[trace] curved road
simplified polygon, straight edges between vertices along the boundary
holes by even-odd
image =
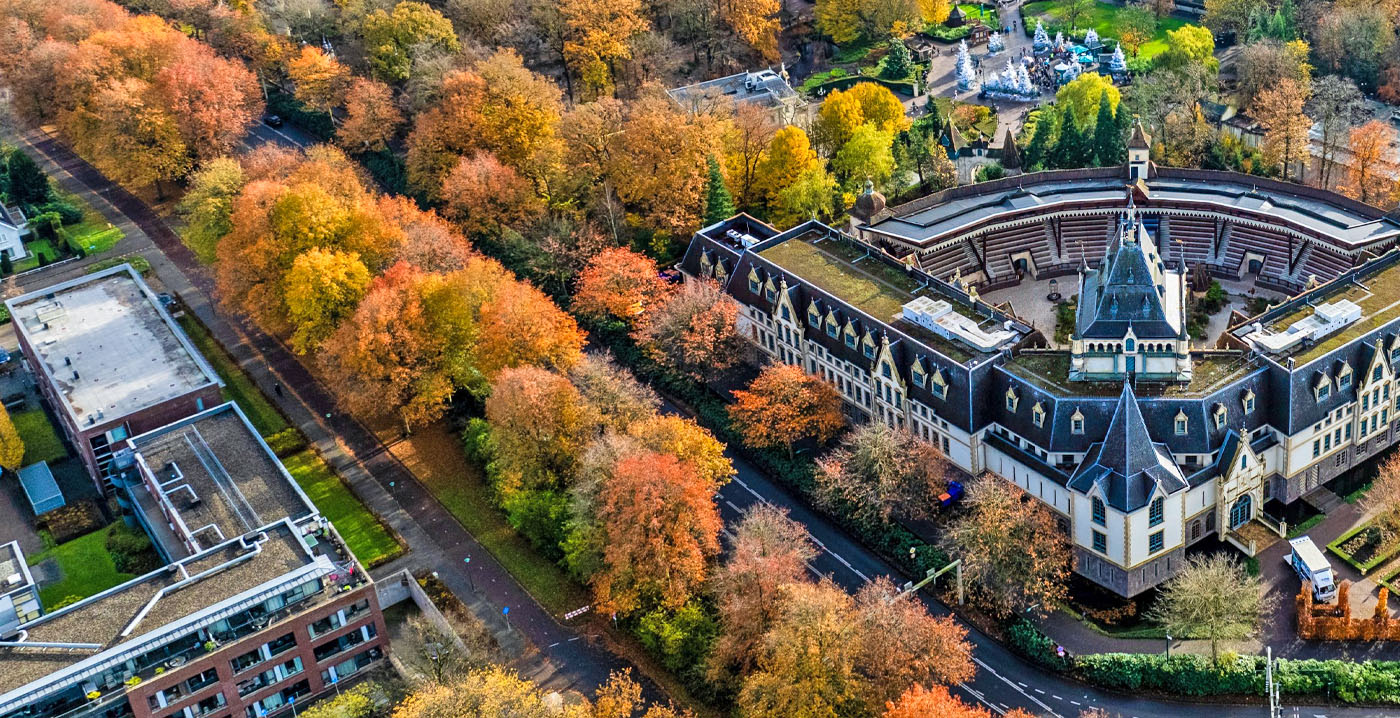
[[[406,528],[395,524],[415,552],[440,560],[445,580],[460,595],[466,595],[466,565],[459,562],[462,556],[471,555],[471,594],[481,594],[497,606],[510,606],[511,624],[531,639],[560,670],[570,686],[586,692],[605,681],[610,670],[628,666],[626,661],[592,644],[573,627],[560,624],[531,598],[376,439],[356,422],[338,412],[329,394],[280,343],[250,326],[231,321],[235,331],[245,337],[255,357],[295,393],[300,401],[290,408],[294,419],[305,416],[334,434],[371,475],[375,493],[382,490],[413,523]],[[965,700],[981,703],[998,715],[1017,707],[1042,716],[1076,718],[1080,711],[1096,706],[1123,718],[1259,718],[1268,714],[1265,706],[1185,703],[1116,694],[1087,687],[1026,663],[974,627],[967,626],[978,669],[975,679],[958,687]],[[886,575],[901,583],[908,578],[763,475],[745,459],[730,452],[738,477],[720,491],[721,511],[727,524],[736,521],[745,509],[761,501],[787,508],[790,516],[804,526],[821,550],[812,568],[851,591],[877,576]],[[28,144],[133,221],[206,298],[213,295],[208,275],[165,222],[144,203],[112,183],[53,138],[31,132]],[[1285,705],[1284,718],[1400,718],[1400,710]],[[935,615],[947,615],[947,608],[926,594],[921,597]]]

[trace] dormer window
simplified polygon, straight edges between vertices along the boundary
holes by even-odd
[[[1125,349],[1127,353],[1131,353],[1135,351],[1135,340],[1131,338],[1127,338],[1125,345]]]
[[[1225,428],[1227,417],[1227,412],[1224,406],[1216,403],[1213,414],[1215,429],[1221,429]]]
[[[1352,380],[1352,371],[1349,365],[1344,364],[1337,374],[1337,380],[1338,390],[1346,390],[1351,386]]]
[[[788,304],[782,304],[780,307],[780,311],[783,321],[791,321],[792,319],[790,310]]]
[[[838,338],[840,329],[838,321],[834,313],[835,312],[829,312],[826,319],[826,333],[833,338]]]
[[[723,284],[727,276],[727,272],[723,260],[716,262],[714,269],[714,276],[717,282]]]
[[[757,295],[762,291],[762,284],[758,275],[756,272],[751,271],[748,277],[748,288],[751,293]]]
[[[822,319],[820,313],[815,303],[809,306],[808,319],[809,324],[814,328],[821,329]]]
[[[853,324],[848,322],[848,323],[845,329],[845,342],[847,346],[854,349],[857,345],[857,340],[856,331]]]
[[[932,376],[930,383],[930,391],[935,397],[941,400],[946,398],[947,388],[947,384],[945,379],[941,370],[937,370]]]
[[[922,388],[925,386],[926,375],[923,370],[920,364],[916,361],[911,366],[910,375],[913,382],[917,387]]]
[[[770,279],[765,285],[764,297],[770,302],[776,302],[777,296],[777,291]]]
[[[1071,433],[1077,435],[1082,435],[1084,432],[1084,416],[1077,409],[1071,417]]]
[[[1331,383],[1328,377],[1324,375],[1319,377],[1314,387],[1315,399],[1320,402],[1328,398],[1331,392]]]
[[[1005,404],[1007,411],[1013,413],[1017,410],[1017,406],[1019,402],[1019,398],[1015,390],[1009,388],[1005,395]]]
[[[1390,352],[1390,357],[1392,362],[1400,362],[1400,337],[1398,337],[1392,341]]]
[[[1252,414],[1255,409],[1256,401],[1256,397],[1252,390],[1247,390],[1242,397],[1242,402],[1243,410],[1246,415]]]
[[[1104,502],[1098,497],[1092,498],[1092,522],[1101,526],[1106,526],[1106,508]]]
[[[1174,420],[1174,433],[1178,436],[1185,436],[1188,432],[1189,421],[1183,410],[1179,411]]]
[[[892,379],[892,368],[889,362],[886,361],[881,363],[881,372],[885,379]]]
[[[1156,527],[1164,522],[1164,497],[1157,497],[1150,502],[1149,509],[1149,527]]]
[[[1037,402],[1032,409],[1033,424],[1038,428],[1043,427],[1045,415],[1045,411],[1041,403]]]
[[[872,334],[867,334],[864,341],[863,348],[863,352],[866,357],[872,359],[875,357],[875,343]]]

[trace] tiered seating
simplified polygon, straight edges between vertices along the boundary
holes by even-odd
[[[1005,228],[983,234],[976,240],[979,246],[978,250],[984,257],[992,273],[999,277],[1015,273],[1010,259],[1010,254],[1029,250],[1038,267],[1048,266],[1050,259],[1050,249],[1046,242],[1043,224],[1034,223]]]
[[[1318,242],[1313,242],[1312,251],[1306,259],[1300,278],[1305,280],[1310,274],[1316,276],[1319,280],[1324,282],[1333,279],[1354,265],[1350,257],[1332,252],[1326,244]]]
[[[1288,263],[1297,246],[1290,246],[1289,238],[1281,233],[1251,226],[1236,224],[1233,228],[1231,241],[1223,264],[1225,269],[1232,271],[1238,268],[1246,252],[1254,252],[1265,256],[1265,262],[1260,274],[1281,277],[1288,273]]]
[[[1165,253],[1169,253],[1174,259],[1177,250],[1176,245],[1179,243],[1184,251],[1188,266],[1193,266],[1198,263],[1209,261],[1214,238],[1215,227],[1213,219],[1208,218],[1181,216],[1164,217],[1164,223],[1167,227],[1172,246],[1160,248]]]
[[[962,242],[957,242],[935,252],[919,255],[919,262],[922,269],[930,275],[943,279],[948,279],[953,274],[955,269],[961,268],[964,277],[978,269],[975,264],[968,261],[964,253]]]
[[[1077,263],[1080,257],[1081,242],[1084,256],[1091,266],[1100,262],[1106,251],[1108,239],[1115,227],[1114,218],[1109,216],[1099,217],[1073,217],[1060,220],[1060,240],[1063,253]]]

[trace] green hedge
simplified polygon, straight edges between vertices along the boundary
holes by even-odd
[[[1371,523],[1367,522],[1350,530],[1326,545],[1329,550],[1364,575],[1374,568],[1387,561],[1400,552],[1400,542],[1397,542],[1388,549],[1377,554],[1364,563],[1356,561],[1352,555],[1346,552],[1341,546],[1358,535],[1372,528]]]
[[[268,113],[277,115],[290,124],[322,141],[328,142],[334,138],[335,128],[329,113],[310,110],[292,96],[274,89],[269,93],[266,105]]]
[[[1078,657],[1075,662],[1077,676],[1086,682],[1106,688],[1127,692],[1146,690],[1185,696],[1263,695],[1265,691],[1265,660],[1259,656],[1225,656],[1218,665],[1207,656],[1186,653],[1166,658],[1157,654],[1098,654]],[[1400,703],[1400,661],[1292,660],[1282,659],[1276,663],[1276,674],[1282,695],[1342,701],[1346,703]]]

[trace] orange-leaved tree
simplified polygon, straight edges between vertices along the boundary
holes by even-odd
[[[506,228],[521,230],[540,215],[545,209],[530,182],[512,168],[501,163],[493,153],[477,152],[468,157],[462,157],[443,179],[442,196],[446,214],[455,221],[469,236],[494,235]]]
[[[403,115],[394,101],[392,89],[384,83],[366,78],[355,78],[350,84],[344,99],[346,116],[337,132],[337,141],[351,152],[371,152],[383,150],[395,136],[404,122]]]
[[[627,613],[649,606],[681,607],[697,592],[707,576],[708,563],[719,551],[718,534],[723,524],[713,497],[712,484],[701,477],[693,465],[666,454],[644,452],[620,459],[598,496],[598,518],[602,531],[603,567],[590,579],[601,611]]]
[[[936,716],[940,718],[994,718],[993,714],[981,706],[969,705],[949,693],[946,687],[939,685],[928,687],[921,685],[910,686],[896,701],[887,702],[885,711],[880,718],[930,718]],[[1032,714],[1020,709],[1014,709],[1002,715],[1006,718],[1033,718]]]
[[[655,262],[646,256],[626,248],[619,247],[608,249],[593,257],[580,272],[573,299],[573,309],[583,315],[596,320],[607,319],[619,320],[629,325],[635,324],[654,306],[665,299],[669,288],[659,275]]]
[[[669,294],[663,303],[648,313],[633,333],[634,340],[654,359],[698,381],[706,381],[715,378],[742,360],[746,345],[737,332],[738,305],[720,289],[717,283],[707,280],[687,281],[682,288]]]
[[[1379,205],[1392,201],[1391,193],[1395,183],[1390,176],[1396,166],[1396,158],[1392,156],[1391,148],[1396,134],[1394,128],[1377,120],[1372,120],[1360,126],[1352,128],[1349,135],[1349,149],[1352,161],[1346,166],[1346,179],[1339,189],[1343,194],[1363,202]]]
[[[794,456],[794,447],[797,442],[808,439],[824,442],[835,436],[845,424],[840,397],[830,384],[794,365],[780,363],[769,365],[750,384],[747,390],[734,390],[735,401],[728,409],[747,445],[758,448],[786,448],[790,457]]]

